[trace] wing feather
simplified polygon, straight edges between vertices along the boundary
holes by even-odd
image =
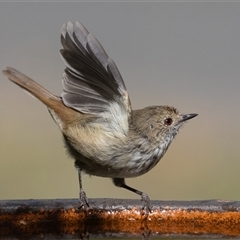
[[[63,25],[61,32],[61,41],[63,48],[60,52],[66,68],[62,78],[63,86],[62,98],[65,105],[83,113],[88,113],[103,117],[110,118],[112,113],[118,109],[121,109],[122,119],[124,119],[124,125],[128,127],[128,122],[132,111],[130,101],[125,84],[119,71],[113,60],[109,58],[103,47],[95,37],[89,33],[87,29],[83,25],[78,22],[74,23],[69,22]],[[115,119],[113,124],[122,125],[123,123]],[[113,107],[117,108],[114,110],[110,109]]]

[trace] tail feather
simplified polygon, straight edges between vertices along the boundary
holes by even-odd
[[[7,76],[10,80],[25,90],[45,104],[49,109],[52,116],[58,125],[60,125],[60,121],[61,122],[65,123],[75,121],[77,117],[81,114],[80,113],[66,106],[65,106],[60,97],[58,97],[54,95],[40,85],[30,78],[23,74],[17,70],[9,67],[6,68],[8,69],[4,70],[3,69],[3,74]],[[61,129],[64,126],[62,125]],[[78,114],[75,113],[77,112]]]
[[[51,108],[51,104],[50,101],[52,100],[57,101],[61,100],[57,97],[48,91],[33,80],[20,72],[17,70],[9,67],[8,66],[6,70],[3,70],[3,74],[7,76],[9,79],[10,80],[21,87],[41,101],[47,106]]]

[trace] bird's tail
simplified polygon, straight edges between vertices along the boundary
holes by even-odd
[[[4,70],[3,69],[3,74],[7,76],[11,81],[18,85],[25,90],[38,99],[43,103],[49,108],[51,114],[55,121],[57,120],[56,117],[66,121],[70,118],[75,114],[76,116],[76,111],[64,105],[60,97],[58,97],[54,95],[40,85],[30,78],[23,74],[17,70],[9,67],[6,68],[8,69]],[[52,115],[54,114],[58,115],[56,116]]]
[[[7,76],[11,81],[18,85],[25,90],[38,99],[42,102],[48,107],[51,107],[51,101],[59,101],[59,98],[55,96],[37,83],[33,80],[20,72],[17,70],[9,67],[8,66],[6,70],[3,70],[3,74]]]

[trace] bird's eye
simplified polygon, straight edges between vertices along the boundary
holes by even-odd
[[[171,125],[173,121],[172,118],[166,118],[164,121],[164,125],[169,126]]]

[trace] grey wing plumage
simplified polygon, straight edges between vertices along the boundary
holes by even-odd
[[[88,113],[103,117],[107,117],[112,114],[121,114],[126,115],[120,120],[128,121],[131,114],[131,106],[130,101],[125,84],[114,62],[110,59],[101,45],[96,38],[89,33],[84,26],[77,22],[73,23],[69,22],[63,25],[61,32],[61,41],[63,48],[60,52],[66,67],[63,77],[63,87],[62,98],[65,105],[83,113]],[[120,121],[116,124],[122,124]]]

